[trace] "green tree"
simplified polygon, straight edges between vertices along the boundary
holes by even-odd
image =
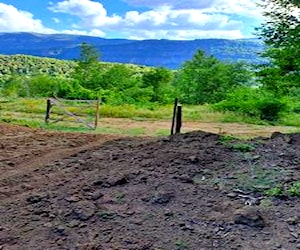
[[[158,68],[154,68],[149,71],[144,73],[142,77],[143,85],[143,87],[151,87],[153,91],[153,94],[151,98],[151,101],[156,102],[168,102],[171,90],[171,82],[173,78],[173,74],[172,71],[165,68],[160,67]]]
[[[28,80],[23,78],[25,77],[18,75],[11,75],[2,85],[2,86],[0,90],[2,91],[0,92],[2,96],[19,97],[25,97],[29,95],[28,92],[28,82],[24,82]]]
[[[179,71],[175,80],[175,86],[177,87],[181,100],[186,103],[193,104],[215,103],[225,99],[227,93],[231,91],[233,88],[242,84],[246,84],[250,77],[247,70],[241,65],[229,64],[223,63],[212,56],[205,56],[204,51],[198,50],[191,60],[184,63],[183,67]],[[237,77],[242,76],[244,77]]]
[[[85,88],[92,90],[99,90],[102,77],[101,78],[102,71],[101,66],[99,62],[100,55],[96,48],[86,43],[82,43],[80,47],[81,50],[77,65],[74,72],[73,77],[74,79],[78,80],[79,84]]]
[[[132,104],[137,103],[142,103],[149,102],[154,92],[148,87],[142,85],[141,74],[136,72],[137,71],[127,65],[123,64],[115,64],[107,69],[103,75],[101,83],[102,90],[100,91],[104,101],[111,104],[119,104],[128,103]]]
[[[262,24],[260,28],[258,28],[258,33],[264,41],[267,46],[265,51],[264,56],[270,59],[270,63],[261,66],[258,72],[258,76],[264,87],[279,96],[284,95],[289,95],[292,89],[300,87],[300,39],[299,41],[300,33],[300,0],[267,0],[261,5],[265,10],[264,15],[266,18],[266,22]]]

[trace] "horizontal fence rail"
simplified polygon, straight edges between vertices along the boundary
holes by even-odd
[[[94,100],[70,100],[54,98],[48,98],[46,102],[46,108],[45,121],[47,124],[52,123],[56,123],[67,119],[74,122],[83,124],[90,129],[95,129],[98,127],[99,117],[100,103],[100,99]],[[93,121],[91,124],[91,118]]]

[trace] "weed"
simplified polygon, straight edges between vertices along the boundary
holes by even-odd
[[[293,183],[287,190],[287,194],[293,196],[300,196],[300,181]]]
[[[177,240],[175,243],[176,247],[177,246],[179,250],[188,249],[188,245],[186,241],[182,240]]]
[[[237,143],[232,145],[232,149],[236,151],[245,153],[246,152],[250,152],[255,150],[255,147],[252,145],[244,143]]]
[[[220,142],[224,143],[232,141],[236,139],[236,138],[230,135],[223,135],[219,137]]]
[[[279,190],[273,188],[279,187],[280,179],[280,177],[282,177],[284,173],[281,168],[266,168],[259,166],[253,165],[251,166],[250,167],[250,171],[239,173],[237,173],[235,177],[236,177],[237,187],[243,190],[252,191],[256,191],[265,193],[267,191],[271,193],[279,192]]]
[[[267,196],[276,197],[282,197],[284,194],[284,190],[282,186],[280,185],[277,186],[272,188],[271,188],[265,191],[265,193]]]
[[[265,194],[270,197],[278,197],[291,196],[295,196],[299,197],[300,195],[300,181],[296,181],[298,182],[294,182],[288,185],[285,185],[285,188],[283,185],[279,184],[275,187],[269,189],[265,191]]]
[[[104,211],[100,211],[98,214],[98,215],[100,219],[105,221],[108,220],[114,219],[116,215],[114,212],[106,211],[108,210],[102,210]]]

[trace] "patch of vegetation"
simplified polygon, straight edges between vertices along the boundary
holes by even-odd
[[[292,183],[292,185],[290,185],[286,192],[288,192],[286,193],[292,196],[300,196],[300,181]]]
[[[281,185],[278,185],[278,186],[271,188],[265,191],[265,193],[267,196],[276,197],[282,197],[284,195],[283,188]]]
[[[249,169],[248,171],[241,172],[237,172],[233,175],[236,177],[236,184],[235,182],[236,187],[246,191],[256,192],[260,192],[264,193],[267,191],[275,193],[279,191],[277,188],[278,188],[278,183],[280,183],[281,178],[285,175],[284,170],[280,168],[269,168],[260,166],[252,165]]]
[[[252,144],[242,143],[238,143],[231,145],[231,148],[235,151],[241,152],[243,153],[250,152],[255,150],[255,146],[251,145]]]
[[[186,241],[182,240],[178,240],[175,242],[175,246],[176,245],[178,250],[181,250],[188,249],[188,245]]]
[[[116,213],[110,211],[104,210],[97,213],[97,214],[100,219],[104,221],[111,220],[115,218],[116,217]]]
[[[102,100],[101,117],[112,117],[142,119],[171,119],[173,100],[177,96],[183,106],[184,120],[193,120],[211,122],[238,122],[258,124],[282,124],[299,126],[300,116],[299,110],[300,104],[298,85],[296,87],[294,79],[286,78],[284,82],[280,82],[279,90],[273,81],[266,81],[273,71],[263,71],[268,77],[260,76],[261,83],[256,81],[255,74],[249,66],[239,63],[235,64],[222,62],[212,56],[208,56],[202,51],[197,51],[191,60],[184,63],[182,67],[175,71],[163,68],[143,67],[137,65],[99,62],[99,52],[92,45],[82,44],[80,58],[75,61],[63,61],[52,59],[24,56],[0,56],[0,88],[0,99],[20,98],[32,100],[52,96],[71,100],[80,99],[94,100],[98,98]],[[23,105],[17,104],[12,112],[43,113],[45,104],[31,104],[27,103]],[[7,111],[12,103],[1,104],[1,110]],[[143,131],[129,131],[134,134],[142,134]],[[14,120],[7,117],[1,119]],[[293,80],[293,84],[288,83]],[[281,92],[281,87],[285,89]]]
[[[285,185],[280,184],[277,186],[269,189],[265,191],[265,193],[267,196],[274,197],[282,197],[289,196],[300,197],[300,181],[296,181],[289,184],[285,184]]]
[[[153,135],[154,136],[168,136],[170,133],[170,129],[160,129],[156,131],[155,132]]]
[[[225,143],[233,141],[236,139],[234,136],[228,135],[221,135],[219,139],[221,143]]]

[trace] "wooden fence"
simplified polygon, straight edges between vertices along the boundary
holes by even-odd
[[[100,100],[70,100],[54,98],[49,98],[46,102],[46,110],[45,121],[47,124],[54,123],[67,120],[70,121],[83,124],[90,129],[96,129],[98,125],[99,117],[100,104]],[[92,118],[92,123],[91,121]]]

